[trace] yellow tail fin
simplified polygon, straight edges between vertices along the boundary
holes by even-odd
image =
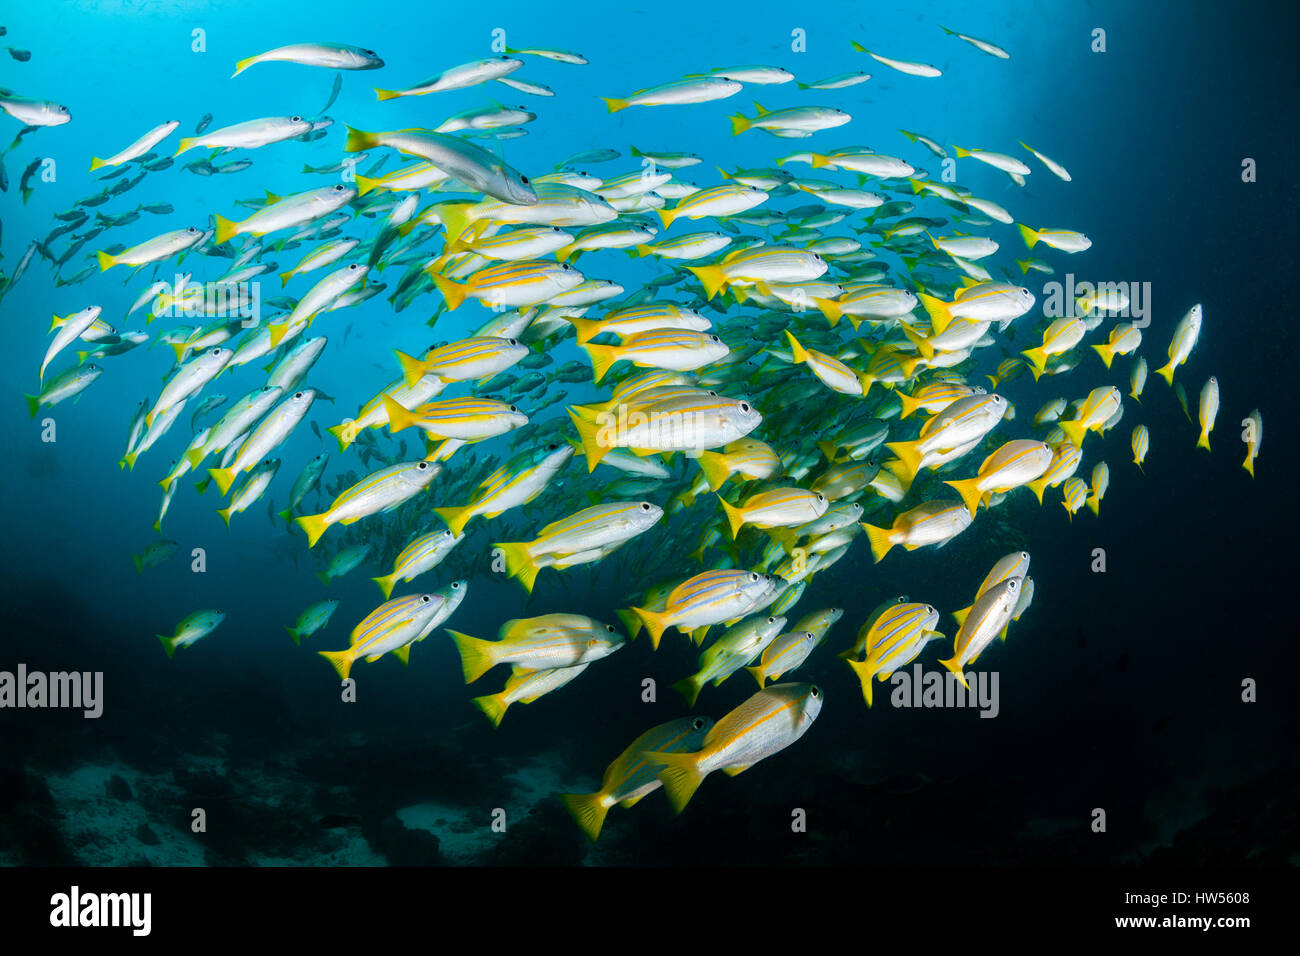
[[[295,520],[308,536],[309,548],[314,546],[329,527],[325,520],[325,513],[316,515],[299,515]]]
[[[619,359],[619,347],[610,345],[602,345],[587,342],[580,345],[588,353],[593,369],[593,380],[595,384],[599,384],[612,367]]]
[[[351,667],[356,658],[351,649],[340,651],[323,651],[317,652],[330,662],[342,680],[348,680]]]
[[[388,418],[388,427],[391,434],[417,424],[417,418],[413,413],[385,393],[382,397],[382,403]]]
[[[603,801],[601,792],[587,794],[560,794],[559,798],[582,831],[592,843],[596,842],[603,826],[608,810]]]
[[[593,470],[614,446],[600,435],[605,427],[595,420],[578,411],[583,406],[569,406],[567,411],[579,435],[579,439],[587,459],[589,472]]]
[[[235,77],[259,61],[257,57],[252,57],[237,61],[235,70],[231,78]]]
[[[178,643],[178,638],[162,635],[157,635],[166,653],[169,661],[173,656]]]
[[[843,314],[843,310],[837,301],[830,299],[817,297],[813,297],[813,302],[821,311],[831,327],[835,327]]]
[[[92,172],[109,164],[105,162],[105,161],[96,157],[92,157],[89,169]]]
[[[355,152],[371,149],[378,145],[378,137],[374,134],[346,126],[347,135],[344,151]]]
[[[948,303],[936,297],[917,291],[917,296],[930,318],[932,330],[935,335],[940,334],[947,329],[953,318],[951,311],[952,303]]]
[[[238,224],[218,214],[214,214],[214,219],[216,224],[215,233],[215,240],[216,244],[222,244],[229,240],[238,234]]]
[[[730,117],[733,130],[733,136],[741,134],[752,127],[752,121],[748,118],[741,114],[736,114]]]
[[[610,113],[617,112],[628,107],[629,103],[627,99],[600,97],[605,102]]]
[[[540,569],[531,555],[526,542],[506,542],[504,543],[494,543],[492,547],[501,549],[505,562],[507,574],[518,579],[530,594],[533,590],[536,578]]]
[[[723,510],[728,522],[733,540],[737,539],[741,529],[744,525],[746,521],[745,516],[742,510],[731,505],[720,495],[717,496],[722,506]]]
[[[878,564],[894,546],[892,538],[892,529],[882,528],[863,522],[861,524],[868,537],[874,560]]]
[[[466,684],[473,683],[495,665],[493,651],[495,642],[479,639],[455,630],[447,629],[447,633],[452,637],[460,654]]]
[[[463,506],[459,507],[446,507],[433,509],[443,520],[448,526],[453,536],[459,536],[468,522],[476,514],[471,506]]]
[[[1171,361],[1170,363],[1156,370],[1155,374],[1159,375],[1165,379],[1168,385],[1172,387],[1175,369]]]
[[[698,755],[689,753],[672,753],[647,751],[641,755],[648,762],[662,765],[663,769],[659,775],[671,805],[676,813],[681,813],[702,782],[704,775],[700,773],[696,759]]]
[[[1027,248],[1032,249],[1034,245],[1038,242],[1040,237],[1037,232],[1022,224],[1017,224],[1019,230],[1026,244]]]
[[[103,251],[98,251],[96,255],[101,272],[107,270],[117,263],[115,257]]]
[[[862,692],[866,703],[869,708],[873,705],[873,688],[874,666],[866,661],[857,661],[849,659],[845,662],[851,667],[860,681]]]
[[[217,484],[220,491],[223,496],[227,494],[236,477],[236,473],[232,469],[224,468],[214,468],[209,470],[209,474]]]
[[[495,727],[499,727],[509,706],[504,700],[504,693],[473,698],[472,702],[485,714]]]
[[[894,442],[886,443],[885,447],[895,455],[901,463],[901,469],[892,469],[900,479],[905,479],[905,483],[909,485],[920,470],[923,459],[923,454],[920,450],[920,440],[912,441]]]
[[[425,371],[425,363],[399,350],[394,350],[397,356],[404,375],[404,380],[407,387],[413,387],[423,375]]]
[[[390,573],[392,574],[371,578],[376,582],[384,596],[385,600],[389,599],[397,579],[397,572]]]
[[[957,677],[969,692],[969,686],[963,668],[959,665],[955,656],[953,658],[937,661]]]
[[[973,519],[976,515],[980,502],[984,494],[978,487],[979,477],[968,479],[947,481],[943,482],[958,492],[970,513]]]
[[[469,292],[468,285],[456,282],[436,274],[432,277],[435,284],[444,297],[449,311],[454,311],[463,303]]]
[[[714,451],[704,451],[699,455],[697,462],[711,490],[715,492],[725,484],[732,473],[729,462],[725,453]]]
[[[668,616],[665,612],[655,612],[633,606],[630,610],[639,618],[650,638],[653,650],[657,650],[661,637],[669,625]]]
[[[1096,344],[1091,346],[1102,359],[1106,367],[1110,368],[1112,362],[1114,357],[1114,348],[1108,344]]]
[[[687,267],[701,282],[705,290],[706,298],[711,299],[720,291],[726,287],[728,281],[721,266],[713,266]]]

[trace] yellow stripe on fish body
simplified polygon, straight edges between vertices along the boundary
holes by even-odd
[[[460,654],[466,683],[472,683],[497,664],[512,664],[535,670],[574,666],[604,658],[621,647],[626,640],[613,626],[583,615],[564,613],[553,613],[525,619],[512,619],[501,624],[496,641],[482,640],[449,629]]]
[[[503,434],[528,423],[528,418],[516,406],[492,399],[465,397],[439,401],[408,409],[385,395],[382,400],[387,414],[390,434],[414,426],[435,437],[473,442]]]
[[[1059,426],[1072,443],[1082,448],[1085,435],[1091,431],[1099,431],[1120,408],[1122,397],[1119,389],[1113,386],[1103,386],[1091,391],[1078,410],[1074,419],[1059,421]]]
[[[425,489],[441,471],[441,466],[424,460],[413,462],[401,463],[380,470],[366,477],[341,493],[326,512],[315,515],[302,515],[295,519],[308,536],[310,548],[314,546],[330,525],[337,523],[351,524],[364,517],[395,508]]]
[[[772,576],[739,569],[718,569],[696,575],[676,587],[669,595],[663,611],[655,612],[645,608],[632,607],[631,611],[641,619],[656,649],[662,632],[673,625],[683,633],[746,615],[756,609],[759,602],[774,591],[775,582]]]
[[[1039,479],[1025,483],[1035,494],[1041,505],[1043,501],[1043,495],[1047,488],[1059,486],[1076,472],[1081,462],[1082,457],[1081,448],[1066,440],[1053,446],[1053,459]]]
[[[1220,400],[1219,385],[1216,377],[1211,376],[1204,385],[1200,394],[1198,405],[1200,432],[1197,443],[1197,447],[1210,451],[1209,436],[1213,429],[1219,408]]]
[[[995,493],[1004,493],[1039,478],[1052,462],[1054,457],[1053,449],[1044,442],[1026,439],[1008,441],[983,460],[975,478],[945,482],[962,496],[973,518],[981,502],[987,503],[989,496]]]
[[[999,560],[984,578],[976,592],[976,600],[988,590],[1013,577],[1027,577],[1031,557],[1027,551],[1011,552]],[[954,618],[960,627],[971,610],[971,606],[952,613]]]
[[[862,639],[866,654],[864,661],[853,660],[852,655],[846,659],[860,681],[865,702],[870,708],[873,703],[873,680],[887,681],[894,671],[914,660],[929,641],[943,637],[934,631],[939,618],[939,612],[928,604],[901,602],[888,608],[877,617]]]
[[[1131,437],[1131,446],[1134,456],[1134,463],[1138,466],[1140,471],[1144,471],[1143,465],[1149,448],[1149,431],[1146,425],[1138,424],[1133,430]],[[1248,452],[1248,461],[1250,456]]]
[[[733,506],[719,495],[719,499],[729,524],[733,539],[737,538],[742,527],[747,523],[762,528],[797,526],[816,519],[826,512],[829,503],[823,494],[795,487],[787,487],[769,490],[752,496],[739,506]]]
[[[1071,519],[1083,507],[1088,496],[1089,490],[1087,482],[1076,476],[1067,480],[1062,487],[1064,498],[1062,503]]]
[[[1032,371],[1036,380],[1041,376],[1045,369],[1048,358],[1066,353],[1081,341],[1086,331],[1086,324],[1082,318],[1074,317],[1057,319],[1044,330],[1042,345],[1026,350],[1020,353],[1030,360]]]
[[[867,535],[877,564],[897,544],[910,551],[933,544],[944,544],[969,527],[973,519],[965,503],[931,499],[897,516],[891,529],[882,528],[863,522],[863,528]]]
[[[652,329],[627,335],[619,345],[600,345],[590,342],[582,343],[592,362],[595,383],[599,383],[616,362],[628,361],[639,367],[649,367],[680,371],[693,371],[713,363],[727,355],[729,349],[717,335],[681,329]]]
[[[615,547],[646,531],[663,516],[663,509],[649,502],[637,502],[613,502],[594,506],[547,525],[535,540],[524,542],[502,542],[492,545],[501,551],[507,574],[518,579],[525,589],[531,592],[543,560],[579,555]]]
[[[529,349],[513,339],[488,336],[474,336],[431,350],[421,360],[397,351],[407,387],[413,387],[424,375],[433,374],[445,382],[486,379],[513,366],[528,353]]]
[[[969,687],[964,671],[966,664],[974,663],[988,644],[1007,627],[1017,606],[1024,577],[1011,577],[981,594],[971,609],[954,640],[954,652],[951,658],[938,661],[957,677],[968,691]]]
[[[560,798],[586,836],[593,842],[598,839],[608,810],[617,803],[626,808],[632,806],[646,795],[662,786],[658,777],[659,765],[650,762],[644,755],[648,752],[697,752],[714,723],[711,718],[699,716],[681,718],[652,728],[639,736],[606,768],[599,791],[588,794],[561,794]]]
[[[1185,362],[1197,342],[1202,324],[1203,311],[1201,304],[1195,304],[1178,323],[1168,349],[1168,364],[1156,370],[1172,388],[1174,373],[1177,367]]]
[[[785,683],[771,686],[761,690],[721,719],[709,732],[701,749],[695,754],[648,753],[647,757],[664,765],[661,778],[670,801],[676,811],[681,812],[707,775],[718,768],[734,776],[761,760],[793,744],[806,732],[821,711],[822,693],[817,684]]]

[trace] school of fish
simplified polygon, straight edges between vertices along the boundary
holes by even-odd
[[[689,706],[744,668],[758,690],[719,718],[691,715],[646,730],[609,764],[598,791],[560,797],[593,842],[611,806],[629,807],[660,786],[678,813],[713,770],[734,775],[796,743],[821,712],[823,689],[791,679],[827,639],[842,608],[795,609],[809,583],[856,548],[883,562],[893,549],[941,548],[1015,495],[1099,515],[1110,472],[1087,439],[1118,427],[1126,406],[1113,361],[1128,363],[1128,396],[1138,406],[1148,377],[1143,341],[1158,329],[1170,342],[1156,369],[1192,419],[1182,382],[1205,316],[1192,301],[1144,328],[1115,318],[1129,305],[1122,291],[1081,294],[1068,316],[1048,322],[1023,278],[1092,246],[1083,230],[1027,224],[1014,212],[924,165],[955,158],[963,173],[1072,180],[1064,165],[1024,143],[953,145],[904,129],[864,146],[842,145],[853,88],[872,79],[863,69],[803,82],[777,66],[722,67],[604,98],[608,111],[700,104],[749,92],[795,104],[733,114],[730,129],[755,155],[754,167],[717,171],[692,151],[598,148],[525,173],[504,161],[504,149],[545,111],[488,102],[426,129],[388,129],[384,101],[452,90],[508,87],[543,104],[555,90],[518,74],[548,62],[581,68],[586,58],[561,49],[509,49],[404,86],[421,64],[388,65],[371,49],[307,41],[240,59],[230,82],[249,69],[389,70],[371,113],[338,130],[327,115],[251,117],[214,129],[208,113],[187,138],[172,119],[83,159],[107,186],[68,209],[0,283],[3,297],[39,256],[60,285],[86,289],[83,309],[55,319],[27,402],[32,418],[90,389],[102,375],[143,380],[127,354],[163,342],[175,361],[125,423],[122,468],[149,465],[162,490],[153,541],[131,557],[139,573],[167,561],[179,546],[160,532],[179,489],[184,507],[214,507],[228,525],[257,502],[320,563],[322,584],[381,560],[378,607],[356,614],[345,648],[319,651],[341,679],[389,654],[407,665],[414,645],[440,629],[458,650],[467,686],[506,664],[504,686],[472,701],[497,726],[510,708],[559,691],[635,639],[655,650],[670,630],[700,649],[697,671],[674,684]],[[840,655],[860,681],[866,708],[877,686],[939,641],[938,662],[960,682],[987,650],[996,656],[1034,597],[1029,552],[1017,549],[995,562],[945,635],[935,606],[897,595],[878,604]],[[245,173],[262,150],[334,138],[338,162],[303,170],[321,185],[213,209],[209,223],[177,222],[165,201],[118,213],[94,209],[157,177]],[[347,342],[346,311],[382,294],[400,322],[388,385],[375,394],[328,396],[308,382],[331,341]],[[613,624],[573,608],[503,621],[495,635],[473,636],[447,627],[478,577],[501,572],[555,604],[580,602],[566,582],[583,565],[622,605]],[[0,108],[30,132],[71,122],[68,107],[1,90]],[[159,637],[169,658],[219,628],[225,612],[202,608]],[[339,409],[324,430],[311,421],[319,452],[280,471],[279,450],[328,399]],[[943,76],[933,65],[889,57],[852,40],[843,55],[923,81]],[[120,318],[96,303],[98,275],[122,265],[131,271],[129,308]],[[327,628],[341,601],[317,599],[286,629],[297,645]],[[1213,375],[1199,391],[1197,446],[1208,450],[1221,398]],[[279,294],[261,299],[273,316],[248,322],[249,285],[276,274]],[[1264,427],[1258,410],[1247,416],[1245,469],[1253,476]],[[639,288],[601,277],[611,260],[646,269]],[[449,338],[436,330],[472,300],[471,334]],[[1010,59],[999,45],[944,28],[978,55]],[[1152,436],[1142,423],[1132,430],[1133,463],[1142,469]],[[1018,410],[1001,388],[1039,391],[1043,404]],[[994,265],[1010,242],[1047,255]],[[427,323],[406,310],[419,302],[435,310]],[[176,289],[166,270],[184,270],[187,283]],[[129,244],[115,231],[140,223]],[[180,315],[198,323],[152,326]]]

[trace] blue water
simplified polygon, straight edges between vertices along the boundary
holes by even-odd
[[[631,811],[614,811],[595,857],[558,805],[522,796],[513,768],[567,788],[595,787],[603,766],[643,729],[687,712],[668,684],[690,672],[694,652],[671,634],[655,656],[638,641],[547,700],[514,709],[495,732],[468,702],[454,648],[439,634],[417,646],[407,670],[390,661],[358,666],[360,702],[342,705],[333,675],[311,649],[337,648],[378,599],[369,564],[327,590],[343,602],[329,629],[298,649],[281,629],[320,596],[319,559],[258,504],[226,526],[185,478],[162,528],[181,553],[139,576],[129,560],[152,540],[161,475],[188,440],[189,414],[131,471],[118,469],[133,409],[170,368],[169,348],[101,360],[107,372],[80,398],[29,420],[19,393],[34,391],[50,319],[97,303],[117,328],[141,328],[143,314],[121,318],[147,279],[120,268],[59,289],[39,256],[2,301],[0,440],[7,453],[1,587],[10,622],[0,643],[0,665],[105,671],[105,716],[3,711],[5,780],[26,796],[0,803],[0,814],[23,814],[42,801],[39,779],[85,766],[128,765],[176,790],[136,793],[154,830],[186,830],[189,808],[224,776],[234,793],[215,798],[243,831],[207,851],[207,862],[371,861],[342,836],[360,826],[377,855],[396,862],[395,811],[430,800],[459,807],[481,830],[475,862],[845,861],[869,845],[882,861],[926,851],[940,808],[968,807],[960,856],[974,860],[1197,858],[1179,832],[1244,861],[1261,834],[1224,836],[1244,815],[1224,792],[1265,804],[1296,769],[1294,715],[1287,712],[1289,556],[1296,529],[1288,479],[1294,470],[1294,284],[1296,20],[1281,4],[1244,15],[1221,5],[1086,3],[714,5],[659,2],[632,9],[510,4],[321,3],[22,4],[4,12],[5,42],[33,52],[29,63],[0,56],[0,86],[69,106],[72,123],[34,132],[3,158],[11,186],[0,198],[4,273],[79,200],[103,188],[85,168],[168,118],[182,123],[160,152],[211,111],[213,129],[263,115],[318,115],[334,73],[270,62],[231,79],[234,61],[288,42],[332,39],[377,50],[385,68],[345,74],[327,137],[251,150],[247,172],[200,178],[175,165],[97,209],[117,214],[145,201],[175,206],[93,240],[62,272],[67,278],[106,240],[131,245],[165,230],[243,216],[234,201],[331,183],[301,170],[340,160],[346,124],[371,131],[427,126],[491,98],[539,113],[527,136],[501,144],[507,163],[536,176],[581,150],[615,147],[624,157],[590,170],[607,177],[637,168],[627,147],[700,153],[707,161],[679,174],[703,187],[720,183],[716,167],[762,167],[810,142],[731,132],[728,114],[816,103],[850,111],[852,124],[813,137],[818,148],[861,143],[937,173],[938,162],[896,130],[1018,155],[1021,138],[1069,167],[1073,182],[1060,182],[1034,161],[1028,187],[965,159],[958,180],[1030,225],[1084,230],[1094,247],[1078,257],[1035,249],[1059,274],[1026,279],[1040,299],[1044,278],[1150,282],[1153,314],[1141,351],[1154,371],[1178,319],[1197,301],[1206,312],[1199,346],[1178,376],[1193,403],[1206,376],[1217,375],[1223,395],[1212,455],[1194,448],[1196,432],[1155,374],[1112,434],[1089,439],[1082,476],[1104,457],[1112,480],[1099,517],[1061,514],[1058,491],[1041,510],[1021,491],[998,516],[1034,555],[1035,605],[999,653],[1001,715],[864,708],[855,678],[833,655],[884,596],[901,591],[946,611],[968,604],[974,585],[1012,539],[993,539],[987,514],[951,546],[871,561],[865,541],[809,587],[793,615],[835,604],[847,613],[799,677],[826,687],[826,708],[804,741],[736,779],[711,779],[676,821],[657,794]],[[351,414],[397,374],[391,349],[415,350],[472,333],[490,314],[474,302],[426,327],[440,297],[430,293],[396,315],[381,296],[313,327],[332,339],[309,382],[338,400],[312,411],[322,429]],[[534,599],[488,570],[482,533],[467,598],[450,625],[487,637],[504,618],[569,609],[607,620],[646,584],[627,560],[598,574],[544,572]],[[746,64],[784,66],[806,82],[865,68],[871,81],[837,92],[754,86],[723,102],[608,113],[602,100],[710,68]],[[371,87],[403,88],[458,63],[491,55],[495,29],[511,47],[556,46],[585,54],[586,67],[529,58],[517,76],[552,86],[554,99],[494,85],[377,103]],[[1034,389],[1027,377],[1005,387],[1023,426],[1046,398],[1128,381],[1126,358],[1107,373],[1089,351],[1074,373]],[[270,494],[280,509],[302,464],[323,449],[333,456],[327,480],[362,465],[302,427],[276,453],[284,462]],[[0,846],[4,862],[97,861],[64,807],[46,820],[55,836],[39,850]],[[228,613],[220,630],[168,662],[153,639],[200,606]],[[634,288],[653,271],[601,251],[581,260],[583,271]],[[1267,431],[1254,481],[1241,469],[1240,421],[1258,407]],[[703,694],[698,709],[717,718],[753,692],[745,674]],[[849,48],[853,38],[884,55],[938,65],[941,79],[903,76]],[[1111,806],[1118,838],[1101,851],[1088,842],[1087,812]],[[56,176],[21,203],[18,176],[37,157],[53,159]],[[260,361],[209,387],[235,399],[258,384]],[[513,800],[528,811],[505,837],[488,830],[490,811]],[[1127,436],[1140,421],[1152,432],[1145,476],[1132,465]],[[941,32],[939,22],[1010,50],[1003,62]],[[992,225],[1003,264],[1025,253],[1013,226]],[[574,511],[602,478],[573,465]],[[124,850],[118,861],[172,862],[164,845]],[[225,770],[201,779],[178,769],[217,752]],[[666,522],[647,548],[693,550]],[[810,833],[798,839],[787,831],[791,806],[810,810]],[[1035,344],[1033,326],[1019,319],[1013,350]],[[333,813],[362,821],[351,830],[313,823]],[[1240,702],[1245,678],[1260,682],[1259,703]],[[1108,572],[1090,573],[1093,548],[1106,549]],[[515,529],[561,516],[524,511]],[[640,700],[645,677],[661,688],[656,703]],[[206,573],[190,572],[193,548],[205,550]],[[1241,181],[1244,158],[1256,160],[1258,182]],[[18,122],[0,116],[0,140],[18,133]],[[44,418],[56,420],[57,441],[41,441]],[[1106,53],[1092,52],[1094,28],[1106,30]],[[302,247],[278,255],[282,269],[297,263]],[[556,363],[583,356],[568,340]]]

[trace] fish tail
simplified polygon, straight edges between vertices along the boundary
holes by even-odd
[[[377,96],[377,101],[383,101],[402,96],[401,91],[396,91],[377,88],[373,88]]]
[[[603,826],[608,810],[602,799],[603,793],[597,792],[588,794],[560,794],[559,798],[563,803],[575,822],[591,842],[596,842]]]
[[[366,177],[357,174],[354,178],[358,189],[358,196],[363,196],[373,190],[378,186],[379,182],[378,178]]]
[[[468,285],[455,282],[440,275],[435,274],[431,277],[446,301],[449,312],[453,311],[461,305],[467,296],[469,289]]]
[[[448,628],[447,633],[451,636],[459,652],[466,684],[473,683],[495,665],[493,654],[493,642],[476,638]]]
[[[33,395],[24,393],[24,398],[26,402],[30,418],[34,419],[40,407],[40,399],[38,395]]]
[[[966,690],[970,690],[962,665],[959,663],[956,654],[954,657],[949,659],[942,659],[937,662],[942,665],[959,679]]]
[[[180,639],[175,637],[163,635],[156,635],[163,647],[169,660],[173,658],[174,653]]]
[[[528,592],[532,591],[539,569],[529,550],[526,542],[506,542],[493,544],[494,548],[500,549],[506,565],[506,571],[508,575],[519,579]]]
[[[1094,515],[1099,517],[1099,508],[1100,500],[1094,493],[1086,498],[1085,503],[1086,507],[1094,513]]]
[[[631,611],[627,609],[615,609],[615,613],[623,624],[628,633],[629,640],[634,639],[639,634],[643,627],[643,623],[639,617]]]
[[[345,151],[354,152],[370,149],[378,145],[377,135],[347,126],[346,125],[347,135],[345,146]]]
[[[699,679],[698,675],[693,675],[676,682],[671,685],[671,687],[681,693],[686,700],[688,707],[694,707],[699,694],[702,688],[702,683]]]
[[[793,363],[797,364],[806,363],[809,357],[808,353],[801,345],[790,331],[786,328],[785,334],[791,346]]]
[[[1114,355],[1114,347],[1108,344],[1094,344],[1092,347],[1102,359],[1106,367],[1110,368]]]
[[[289,634],[293,640],[296,646],[300,646],[301,642],[300,640],[301,635],[297,628],[288,626],[285,626],[285,629]]]
[[[860,681],[865,702],[869,708],[873,705],[873,683],[874,669],[873,665],[865,661],[857,661],[849,659],[845,662],[851,667]]]
[[[766,676],[762,664],[744,668],[756,681],[761,691],[765,686]]]
[[[811,165],[813,169],[822,168],[831,165],[831,161],[826,155],[815,153],[811,153]]]
[[[433,509],[448,526],[453,536],[459,537],[468,522],[474,516],[471,506],[462,506],[460,507],[446,507]]]
[[[605,428],[596,420],[589,419],[578,411],[583,406],[570,406],[567,410],[572,421],[579,434],[579,438],[589,466],[589,472],[593,470],[611,449],[612,444],[600,435]]]
[[[813,297],[813,302],[820,310],[832,328],[836,326],[843,314],[843,310],[837,301],[830,299],[817,297]]]
[[[340,452],[344,452],[354,439],[355,426],[347,424],[340,424],[326,428],[328,432],[334,435],[339,445]]]
[[[416,424],[416,416],[409,410],[385,393],[382,396],[382,402],[388,418],[388,426],[390,433],[397,432]]]
[[[341,651],[323,651],[317,652],[330,662],[342,680],[348,680],[351,667],[356,658],[350,649]]]
[[[704,451],[699,455],[697,462],[711,490],[716,491],[726,483],[732,473],[726,454],[714,451]]]
[[[718,499],[722,506],[723,510],[728,522],[733,540],[737,539],[741,529],[745,523],[746,519],[742,509],[737,508],[729,504],[725,499],[718,495]]]
[[[248,58],[237,61],[235,70],[231,78],[235,77],[259,61],[258,56]]]
[[[1016,259],[1015,262],[1021,268],[1022,274],[1027,274],[1030,267],[1030,260],[1024,260]]]
[[[487,717],[495,727],[499,727],[509,706],[504,700],[504,692],[475,698],[471,700]]]
[[[1255,477],[1254,468],[1254,456],[1248,453],[1248,454],[1242,466],[1253,479]]]
[[[223,496],[227,494],[236,477],[235,473],[232,469],[226,468],[214,468],[209,470],[209,474],[217,484],[220,491]]]
[[[652,649],[656,650],[664,632],[669,625],[667,613],[650,611],[643,608],[633,607],[629,610],[639,618],[651,640]]]
[[[105,161],[96,157],[92,157],[89,169],[92,172],[109,164]]]
[[[415,385],[424,374],[425,363],[399,350],[394,350],[397,356],[403,372],[406,386],[411,387]]]
[[[702,782],[704,775],[699,772],[696,753],[674,753],[647,751],[641,755],[647,762],[659,764],[664,768],[659,775],[671,805],[676,813],[681,813]]]
[[[101,273],[116,264],[116,258],[112,255],[102,251],[98,251],[96,255]]]
[[[1058,424],[1071,443],[1080,448],[1082,447],[1086,433],[1086,429],[1076,420],[1058,422]]]
[[[728,280],[721,266],[712,266],[687,267],[701,282],[704,287],[706,298],[711,299],[721,290],[725,288]]]
[[[738,135],[752,127],[752,121],[748,118],[741,114],[735,114],[730,117],[733,131],[733,136]]]
[[[1039,241],[1039,237],[1038,233],[1023,224],[1016,224],[1026,244],[1027,248],[1032,249],[1035,244]]]
[[[315,515],[300,515],[295,520],[308,536],[309,548],[314,546],[327,529],[328,525],[325,520],[325,513]]]
[[[598,385],[610,369],[619,360],[618,347],[610,345],[602,345],[585,342],[580,345],[588,353],[593,369],[594,383]]]
[[[172,155],[177,156],[186,151],[194,147],[199,137],[194,137],[184,138],[184,137],[179,140],[177,152]]]
[[[222,244],[234,237],[238,232],[238,224],[218,214],[214,214],[215,226],[215,243]]]
[[[397,578],[397,572],[390,573],[392,574],[371,578],[376,582],[384,596],[385,600],[389,599]]]
[[[952,612],[952,616],[960,628],[964,623],[972,608],[972,606],[968,606],[968,607]]]
[[[655,211],[661,220],[665,230],[671,227],[677,215],[676,209],[671,210],[667,209],[656,209]]]
[[[288,524],[292,524],[292,506],[278,512],[277,515]]]
[[[1021,352],[1030,362],[1034,371],[1039,374],[1045,369],[1047,358],[1046,352],[1042,346],[1027,349]]]
[[[292,278],[293,274],[292,271],[279,273],[279,277],[282,285],[282,289],[286,286],[288,281]]]
[[[1035,494],[1040,506],[1043,502],[1043,495],[1048,485],[1049,479],[1046,475],[1033,481],[1026,483],[1026,486]]]
[[[901,405],[900,420],[907,418],[918,410],[921,405],[920,401],[900,391],[895,391]]]
[[[881,528],[862,521],[861,524],[868,537],[869,544],[871,548],[875,562],[879,563],[892,548],[894,544],[892,537],[892,529]]]
[[[617,112],[628,107],[629,103],[627,99],[601,97],[607,106],[609,113]]]
[[[917,296],[930,318],[933,333],[937,335],[942,333],[952,321],[951,304],[922,292],[918,292]]]
[[[885,447],[893,453],[901,463],[901,468],[894,472],[901,478],[906,477],[906,483],[910,484],[920,470],[923,457],[919,447],[921,441],[910,441],[886,443]]]
[[[599,323],[594,320],[574,317],[567,317],[567,321],[575,327],[577,344],[583,345],[596,335],[599,331]]]
[[[954,145],[954,152],[958,158],[965,158],[971,156],[971,152],[964,148]]]

